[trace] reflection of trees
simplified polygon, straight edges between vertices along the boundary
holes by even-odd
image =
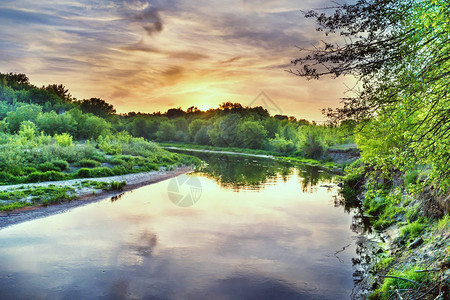
[[[325,172],[316,167],[305,165],[298,165],[297,168],[299,172],[299,175],[302,179],[301,184],[303,192],[313,192],[313,188],[318,185],[319,182],[325,183],[327,182],[331,182],[333,177],[332,173]]]
[[[257,189],[261,188],[263,184],[275,179],[279,175],[283,177],[286,181],[288,176],[292,174],[292,168],[289,164],[275,161],[271,159],[267,159],[251,157],[245,157],[233,155],[211,154],[200,154],[199,157],[209,163],[200,171],[203,173],[209,178],[213,179],[221,185],[225,187],[230,187],[237,190],[246,188]]]
[[[330,173],[321,171],[318,167],[302,165],[293,165],[287,162],[264,158],[230,155],[206,153],[200,153],[195,155],[209,163],[201,171],[207,177],[213,179],[222,186],[232,188],[237,190],[242,189],[257,189],[261,188],[263,184],[266,184],[280,177],[285,183],[293,173],[294,169],[298,170],[299,177],[301,177],[300,183],[303,192],[314,192],[313,188],[321,182],[331,182],[333,177]]]

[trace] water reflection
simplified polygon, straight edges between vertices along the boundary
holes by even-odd
[[[108,199],[71,210],[65,213],[20,224],[0,231],[0,290],[4,299],[28,298],[153,299],[345,299],[350,295],[352,287],[352,260],[355,250],[353,233],[348,229],[352,223],[351,215],[334,205],[337,191],[330,183],[330,175],[307,168],[298,168],[282,163],[261,159],[237,158],[227,159],[223,158],[209,158],[208,167],[193,175],[201,181],[202,197],[194,206],[186,208],[175,206],[167,196],[168,180],[123,194],[120,201]]]
[[[295,166],[290,163],[268,158],[258,158],[242,156],[217,154],[209,153],[195,154],[202,159],[209,163],[199,171],[204,174],[203,175],[214,180],[219,183],[222,187],[231,188],[237,191],[244,189],[252,189],[257,190],[269,184],[273,184],[280,177],[285,183],[294,173],[294,171],[301,172],[301,177],[300,183],[303,192],[314,192],[319,182],[331,182],[333,178],[331,174],[312,166],[300,165]]]

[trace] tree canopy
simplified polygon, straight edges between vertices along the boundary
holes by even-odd
[[[312,49],[301,49],[302,55],[292,62],[298,69],[291,72],[309,79],[317,79],[328,75],[334,77],[349,75],[355,76],[358,80],[358,87],[353,90],[354,96],[342,99],[342,107],[335,109],[328,109],[323,112],[333,121],[352,119],[362,122],[360,126],[359,145],[363,150],[364,159],[389,175],[413,165],[430,164],[433,168],[433,180],[441,183],[441,188],[448,189],[450,150],[450,111],[449,86],[450,64],[450,2],[443,0],[359,0],[354,4],[338,5],[330,15],[318,10],[305,12],[305,16],[315,18],[318,25],[318,30],[323,31],[330,41],[324,41],[322,46]],[[338,35],[339,42],[335,43]]]

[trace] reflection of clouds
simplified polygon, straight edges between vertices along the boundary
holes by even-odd
[[[167,181],[138,189],[131,193],[125,193],[120,201],[113,202],[107,200],[71,210],[67,213],[25,223],[0,231],[0,258],[2,262],[0,286],[3,295],[8,295],[13,288],[15,298],[37,297],[54,298],[63,294],[65,298],[87,298],[212,299],[226,299],[245,298],[251,295],[264,296],[280,295],[287,299],[343,299],[352,286],[351,265],[340,263],[332,254],[345,245],[352,234],[348,229],[352,218],[329,203],[333,196],[324,189],[318,189],[316,194],[304,193],[299,186],[299,174],[295,172],[285,178],[277,177],[276,181],[258,192],[250,191],[235,192],[220,187],[212,180],[199,177],[206,196],[193,208],[178,208],[167,199]],[[341,258],[349,263],[350,252],[343,252]],[[4,280],[9,273],[12,277]]]
[[[210,286],[203,290],[195,289],[189,293],[188,292],[187,298],[192,299],[296,299],[300,300],[305,299],[312,299],[316,296],[310,291],[300,289],[294,285],[277,278],[264,277],[256,274],[232,274],[231,276],[221,279],[215,280]],[[323,299],[332,299],[330,298],[320,298]]]
[[[157,238],[156,234],[147,232],[145,232],[141,234],[140,238],[130,245],[130,249],[134,252],[139,256],[144,257],[151,257],[154,249],[156,247],[157,243]]]
[[[289,67],[289,61],[298,54],[295,46],[308,47],[318,41],[312,21],[303,19],[299,10],[314,7],[325,6],[326,0],[304,1],[285,0],[275,1],[154,1],[94,1],[84,0],[75,2],[18,0],[4,0],[0,5],[0,56],[5,59],[0,62],[0,72],[26,72],[37,85],[56,82],[65,84],[77,98],[85,98],[96,96],[110,100],[122,112],[143,110],[148,111],[167,110],[169,104],[176,98],[176,105],[185,108],[195,105],[216,106],[226,99],[248,103],[264,88],[277,102],[281,109],[303,118],[321,118],[320,109],[327,106],[334,106],[344,89],[340,81],[305,82],[283,71]],[[182,76],[166,78],[167,72],[181,66],[185,69]],[[116,87],[127,86],[130,93],[119,92]]]

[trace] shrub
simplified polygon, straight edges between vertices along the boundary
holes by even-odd
[[[25,167],[23,168],[22,169],[22,174],[26,175],[27,174],[35,172],[37,172],[37,169],[33,167]]]
[[[116,166],[111,169],[111,170],[114,176],[115,175],[122,175],[128,173],[128,169],[122,166]]]
[[[46,163],[41,163],[39,166],[39,170],[43,172],[50,171],[61,171],[61,169],[53,164],[52,162],[44,162]]]
[[[400,279],[394,278],[383,278],[383,284],[369,296],[369,299],[391,299],[391,296],[395,290],[402,290],[418,288],[419,286],[412,282]],[[420,270],[425,267],[414,266],[402,271],[393,271],[388,273],[388,275],[404,278],[414,281],[420,284],[429,281],[430,277],[429,273],[417,272],[415,270]]]
[[[404,182],[405,186],[407,186],[410,184],[416,184],[419,176],[419,171],[417,170],[409,170],[405,173]]]
[[[75,177],[80,178],[87,178],[91,177],[91,170],[86,168],[82,168],[78,170],[74,175]]]
[[[126,162],[124,160],[117,157],[114,157],[110,159],[109,162],[110,163],[114,165],[124,165]]]
[[[82,167],[93,168],[102,166],[101,165],[101,163],[97,161],[91,159],[87,159],[83,158],[75,164],[75,166]]]
[[[28,175],[24,178],[24,182],[36,182],[51,181],[55,181],[67,179],[69,177],[65,174],[60,172],[52,171],[48,171],[46,172],[34,172]]]
[[[406,238],[413,239],[417,237],[421,234],[425,227],[424,221],[419,219],[419,220],[404,226],[403,228],[402,226],[401,232],[402,236]]]
[[[3,183],[7,184],[12,183],[16,183],[18,180],[18,178],[7,172],[3,171],[1,171],[0,174],[0,183]]]
[[[110,189],[113,190],[122,190],[123,188],[126,184],[126,182],[124,181],[119,182],[113,181],[110,184]]]
[[[322,144],[318,138],[315,135],[311,134],[309,134],[306,140],[301,147],[304,156],[308,158],[318,159],[319,158],[323,156],[324,152],[324,148]]]
[[[106,167],[100,167],[96,168],[90,169],[91,177],[102,177],[113,176],[114,174],[112,170]]]
[[[291,140],[288,140],[279,136],[277,133],[275,139],[270,139],[269,142],[269,150],[284,154],[286,154],[295,151],[296,148],[294,144]]]
[[[55,134],[54,136],[55,142],[56,140],[57,145],[64,147],[72,146],[72,136],[66,133],[61,133],[63,134]]]
[[[67,170],[69,167],[69,163],[67,161],[63,160],[53,160],[52,163],[62,171]]]

